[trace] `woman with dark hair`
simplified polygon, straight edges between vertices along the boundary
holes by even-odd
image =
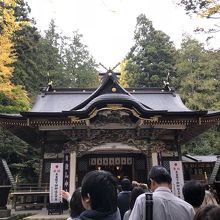
[[[69,203],[70,209],[70,217],[66,220],[77,220],[79,219],[79,215],[85,210],[82,204],[81,195],[81,187],[80,187],[76,189],[72,195],[72,196]]]
[[[117,207],[117,184],[115,179],[112,174],[106,171],[100,170],[96,170],[90,172],[85,175],[82,181],[82,187],[81,191],[82,201],[83,205],[86,210],[80,214],[79,220],[120,220],[120,215],[119,211]]]
[[[137,197],[142,194],[146,192],[145,191],[142,187],[134,187],[131,193],[130,201],[129,206],[129,210],[125,212],[127,213],[124,214],[123,220],[128,220],[131,212],[133,208]]]
[[[218,205],[209,205],[199,209],[194,217],[194,220],[219,220],[220,218],[220,206]]]
[[[196,180],[190,180],[189,182],[185,183],[182,189],[183,194],[184,198],[184,200],[190,204],[194,207],[195,213],[199,209],[203,202],[205,195],[205,188],[203,184],[200,181]]]

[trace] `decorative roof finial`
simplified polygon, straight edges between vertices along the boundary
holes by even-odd
[[[171,91],[173,90],[169,87],[170,74],[169,71],[167,75],[166,81],[163,81],[164,85],[164,91],[168,91],[166,92]]]
[[[52,85],[53,81],[52,83],[52,80],[50,80],[50,75],[48,71],[47,75],[48,79],[47,78],[48,82],[47,86],[45,90],[46,92],[51,91],[53,90]]]
[[[104,66],[103,64],[99,63],[99,65],[103,67],[106,71],[105,73],[99,73],[99,76],[103,77],[102,78],[102,80],[106,78],[108,76],[115,76],[113,77],[118,78],[116,77],[122,74],[118,72],[114,72],[114,69],[120,65],[120,62],[113,67],[114,68],[109,68],[109,69]]]

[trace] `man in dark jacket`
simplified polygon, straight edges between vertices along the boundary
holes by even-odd
[[[82,184],[81,192],[82,200],[83,205],[86,210],[80,214],[79,219],[82,220],[121,220],[119,211],[117,207],[117,184],[112,174],[106,171],[100,170],[102,171],[95,170],[87,173],[83,179]]]
[[[124,178],[121,182],[122,193],[121,191],[118,195],[118,207],[120,211],[121,219],[123,220],[124,215],[127,210],[129,210],[129,205],[131,193],[131,184],[130,180],[125,178],[125,180]]]

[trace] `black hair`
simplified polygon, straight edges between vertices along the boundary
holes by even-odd
[[[122,191],[122,188],[120,184],[118,184],[117,187],[117,191],[118,193]]]
[[[193,206],[197,208],[201,206],[203,202],[205,194],[205,186],[200,183],[200,182],[196,180],[192,180],[184,184],[182,191],[183,192],[184,200]]]
[[[131,212],[133,208],[137,197],[142,194],[145,193],[144,189],[141,187],[134,187],[131,193],[130,201],[129,205]]]
[[[149,183],[151,179],[155,181],[157,184],[166,183],[171,184],[172,180],[172,179],[169,173],[166,169],[165,167],[159,166],[153,166],[150,171],[148,177],[148,181]]]
[[[82,187],[81,194],[83,199],[85,199],[88,195],[89,194],[91,201],[91,208],[96,211],[114,213],[117,209],[117,183],[115,179],[111,173],[103,170],[97,170],[89,172],[85,175],[82,181]]]
[[[78,216],[85,210],[82,204],[81,195],[81,189],[80,187],[76,189],[72,195],[70,202],[70,215],[73,219],[74,218]]]
[[[123,191],[130,191],[131,189],[131,183],[129,179],[125,178],[121,181],[121,187]]]
[[[218,205],[208,205],[201,208],[197,211],[195,217],[194,215],[194,220],[219,220],[220,214],[220,206]]]

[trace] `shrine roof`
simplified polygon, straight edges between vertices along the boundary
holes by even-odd
[[[132,100],[137,103],[141,105],[146,106],[150,109],[158,111],[159,110],[163,110],[177,112],[187,112],[191,110],[186,107],[183,103],[180,97],[177,93],[173,92],[167,92],[162,89],[164,88],[130,88],[125,90],[130,94],[117,94],[119,93],[113,94],[114,93],[105,94],[105,101],[108,96],[108,100],[118,100],[120,97],[126,99],[126,98]],[[95,91],[95,89],[55,89],[55,88],[51,91],[45,92],[39,95],[38,96],[34,105],[30,112],[55,112],[70,111],[78,106],[82,103],[86,101]],[[103,94],[93,98],[90,102],[104,100]]]
[[[204,155],[200,156],[202,155],[190,155],[186,154],[188,155],[182,156],[182,161],[185,162],[204,162],[202,163],[207,162],[216,162],[218,155],[208,155],[202,156]]]
[[[76,113],[84,111],[88,111],[93,107],[101,106],[111,104],[118,104],[127,105],[128,108],[136,106],[139,110],[146,113],[154,111],[156,112],[161,111],[169,113],[175,112],[180,113],[188,113],[192,112],[197,113],[200,111],[193,111],[187,108],[182,101],[179,95],[172,89],[167,86],[166,84],[164,88],[130,88],[126,89],[121,86],[116,75],[112,71],[105,73],[101,85],[97,89],[63,88],[54,88],[50,85],[38,96],[35,103],[33,107],[29,113],[58,113],[65,112]]]
[[[61,126],[61,128],[76,126],[88,126],[87,121],[100,117],[108,118],[108,115],[98,114],[108,110],[112,114],[117,110],[126,112],[131,119],[132,123],[138,126],[155,126],[160,129],[167,128],[167,137],[177,135],[169,132],[175,128],[181,132],[181,143],[191,140],[195,137],[204,132],[220,121],[220,111],[212,112],[191,110],[186,107],[178,94],[166,84],[163,88],[131,88],[125,89],[120,85],[116,76],[111,72],[107,72],[101,84],[97,89],[63,88],[54,88],[50,85],[45,89],[38,96],[32,109],[28,112],[21,112],[20,115],[12,115],[0,114],[0,121],[1,125],[28,143],[34,143],[39,146],[39,139],[38,126],[46,126],[44,129],[55,126],[55,130]],[[66,136],[61,131],[60,135]]]

